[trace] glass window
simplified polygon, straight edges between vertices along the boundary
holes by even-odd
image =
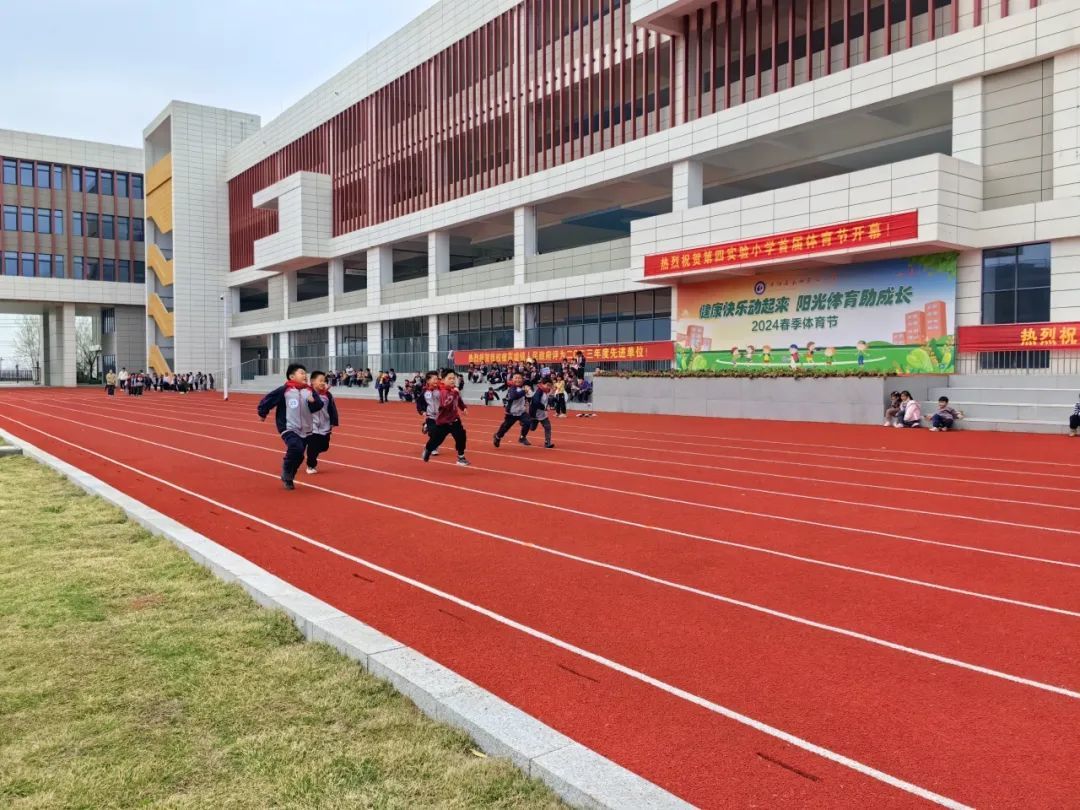
[[[635,320],[621,320],[618,322],[617,337],[617,342],[631,342],[634,340],[635,328]]]
[[[634,325],[634,340],[639,341],[653,341],[653,321],[650,319],[638,319]]]
[[[72,266],[72,279],[84,279],[84,260],[82,256],[77,256],[73,257]]]
[[[64,167],[60,165],[54,165],[53,169],[52,186],[54,190],[64,190]]]
[[[142,218],[133,218],[131,224],[133,240],[137,242],[144,242],[144,222]],[[365,287],[366,289],[366,274],[365,276]]]
[[[89,280],[100,280],[100,264],[98,259],[92,258],[85,258],[85,277]]]
[[[116,274],[115,261],[111,259],[101,259],[102,269],[102,280],[107,281],[116,281]]]
[[[65,257],[62,255],[53,255],[53,273],[55,278],[65,278]]]
[[[654,298],[654,315],[657,317],[670,317],[671,311],[672,292],[671,288],[663,288],[655,291]],[[660,339],[669,339],[665,337]]]
[[[1046,243],[1033,244],[983,251],[983,264],[982,324],[1038,323],[1050,321],[1050,278],[1051,268],[1050,245]]]
[[[20,209],[20,231],[34,233],[35,221],[35,213],[33,208],[26,207]]]
[[[8,231],[18,231],[18,208],[14,205],[3,205],[3,230]]]
[[[50,187],[51,165],[46,163],[39,163],[36,167],[36,171],[37,187],[47,189]]]
[[[21,253],[21,276],[31,277],[35,275],[35,254],[31,253]]]
[[[613,322],[617,319],[618,313],[618,299],[614,296],[604,296],[601,300],[601,307],[600,314],[602,322]]]
[[[137,260],[134,263],[134,283],[145,283],[145,262]]]
[[[100,173],[100,194],[107,196],[112,196],[114,192],[113,177],[113,172],[102,170]]]
[[[103,334],[115,334],[115,308],[106,308],[101,310],[101,330]]]
[[[50,209],[37,209],[37,233],[47,234],[51,233],[51,228],[52,214]]]
[[[80,193],[83,189],[82,178],[82,169],[77,167],[72,167],[71,171],[72,179],[72,190]]]
[[[96,193],[98,189],[97,170],[88,168],[84,170],[84,188],[87,193]]]
[[[11,276],[18,275],[18,253],[11,251],[4,252],[4,275]]]
[[[9,159],[5,158],[3,161],[3,184],[17,184],[18,175],[17,166],[17,161],[13,159]]]
[[[115,239],[114,223],[114,219],[113,215],[101,215],[100,219],[101,225],[101,237],[104,239]]]
[[[83,216],[82,212],[76,211],[72,213],[72,234],[76,236],[83,236]]]
[[[99,235],[98,220],[98,215],[94,213],[86,212],[84,214],[86,236],[90,238],[97,238]]]
[[[129,197],[128,176],[126,173],[117,173],[116,178],[116,194],[118,197],[125,198]]]
[[[64,232],[64,212],[56,208],[53,212],[53,233],[57,235],[62,235]]]
[[[130,260],[117,260],[117,281],[126,283],[130,281]]]
[[[583,335],[582,342],[586,345],[595,345],[600,343],[600,325],[597,323],[586,323],[583,328]]]
[[[142,175],[134,174],[136,175],[131,175],[131,197],[135,199],[143,199],[143,179]]]
[[[52,258],[51,254],[38,254],[38,276],[45,278],[52,278]]]
[[[653,313],[654,294],[652,290],[639,292],[635,294],[635,314],[638,319],[645,318],[651,318]]]
[[[129,224],[129,217],[116,217],[116,239],[126,241],[130,239]]]
[[[20,161],[20,186],[32,187],[34,183],[33,168],[33,162]]]

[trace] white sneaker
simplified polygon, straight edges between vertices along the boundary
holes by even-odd
[[[430,455],[433,456],[438,456],[439,454],[439,450],[435,449],[437,450],[433,450]]]
[[[885,422],[884,420],[883,426],[888,427],[893,426],[893,424],[890,420],[886,420]]]
[[[317,474],[318,472],[319,471],[315,468],[311,467],[307,467],[306,470],[306,474],[311,475]]]
[[[899,423],[897,423],[892,426],[895,428],[901,429],[904,427],[903,424]]]
[[[932,426],[928,429],[932,432],[936,432],[940,429]]]

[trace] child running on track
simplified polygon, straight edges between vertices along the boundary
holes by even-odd
[[[499,448],[502,439],[517,422],[521,425],[519,444],[530,445],[527,435],[530,427],[530,422],[528,414],[529,404],[529,398],[532,394],[531,389],[524,385],[524,376],[519,372],[514,374],[509,381],[504,399],[505,416],[503,421],[493,438],[494,447]]]
[[[439,374],[435,371],[428,371],[425,376],[424,381],[415,398],[414,402],[418,413],[424,420],[421,430],[423,434],[430,435],[432,430],[436,425],[437,412],[433,411],[429,414],[430,407],[426,396],[427,392],[438,386],[439,380]],[[430,455],[435,456],[440,455],[436,448]]]
[[[275,410],[275,418],[277,429],[286,447],[282,465],[281,479],[285,489],[293,491],[295,475],[304,459],[307,442],[312,430],[312,414],[323,408],[323,400],[312,392],[309,386],[306,368],[302,365],[294,363],[287,366],[287,383],[264,396],[257,406],[258,415],[263,422],[271,410]]]
[[[325,373],[317,370],[312,372],[310,379],[312,388],[316,397],[322,401],[324,407],[312,414],[312,432],[307,442],[306,455],[307,463],[306,474],[316,474],[319,455],[329,449],[332,429],[339,425],[338,413],[333,396],[329,389]]]
[[[548,415],[548,407],[552,394],[553,387],[549,376],[544,376],[529,399],[529,405],[530,431],[535,431],[538,425],[543,428],[545,437],[544,447],[550,449],[555,447],[551,440],[552,436],[552,428],[550,419]]]
[[[428,441],[422,454],[422,460],[427,463],[448,435],[453,435],[457,456],[457,464],[461,466],[471,466],[465,455],[467,435],[460,418],[467,407],[462,401],[456,385],[456,373],[452,370],[447,370],[444,375],[442,381],[425,388],[424,397],[427,402],[428,428]],[[434,426],[430,425],[433,418]]]

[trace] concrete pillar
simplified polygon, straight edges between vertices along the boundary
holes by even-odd
[[[675,119],[677,124],[681,124],[686,119],[685,100],[688,96],[684,91],[688,71],[685,69],[687,56],[687,38],[682,36],[672,37],[674,47],[675,69],[675,86],[671,89],[675,106]]]
[[[335,362],[337,354],[337,329],[334,325],[328,328],[328,364],[328,371],[333,370],[337,370],[335,366]]]
[[[77,384],[76,359],[75,304],[64,304],[58,307],[53,307],[48,311],[49,371],[49,384],[53,386],[73,387]]]
[[[1054,56],[1053,72],[1053,199],[1080,196],[1080,48]]]
[[[513,348],[526,348],[525,337],[525,309],[524,305],[516,305],[514,308],[514,339]]]
[[[367,334],[367,353],[370,359],[369,363],[374,373],[378,371],[378,366],[381,361],[382,349],[382,321],[374,321],[366,324]]]
[[[703,201],[703,164],[699,161],[688,160],[675,163],[672,169],[672,207],[674,211],[685,210],[702,205]]]
[[[952,152],[954,158],[982,166],[985,133],[983,120],[984,102],[983,77],[974,77],[955,82],[952,87],[953,107]]]
[[[329,260],[328,269],[328,284],[329,312],[335,312],[338,299],[343,294],[344,280],[344,261],[341,257]]]
[[[526,283],[526,271],[528,258],[537,255],[537,219],[535,207],[524,206],[514,209],[514,286],[520,286]]]
[[[428,297],[434,299],[438,294],[438,281],[441,275],[449,272],[450,249],[450,242],[449,233],[444,231],[433,231],[428,233]]]
[[[287,320],[290,316],[291,303],[296,300],[296,272],[284,272],[282,275],[283,283],[282,287],[283,301],[282,318]]]
[[[393,251],[391,245],[382,245],[368,250],[367,267],[367,306],[380,306],[382,299],[381,292],[384,287],[392,283],[393,273]]]
[[[428,315],[428,353],[434,356],[439,355],[438,336],[438,315]],[[438,362],[434,365],[441,366],[445,360],[445,356],[438,356]]]

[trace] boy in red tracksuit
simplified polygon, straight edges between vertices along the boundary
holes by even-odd
[[[436,453],[439,447],[449,434],[454,437],[457,454],[457,464],[461,466],[471,466],[465,455],[467,435],[460,418],[467,407],[462,401],[456,385],[456,373],[448,369],[441,382],[427,387],[424,393],[427,409],[428,441],[422,454],[422,459],[425,463]]]

